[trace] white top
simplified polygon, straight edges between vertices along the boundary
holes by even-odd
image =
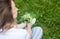
[[[30,37],[27,31],[28,30],[22,29],[11,28],[11,30],[10,28],[7,32],[3,33],[0,33],[0,39],[30,39]]]

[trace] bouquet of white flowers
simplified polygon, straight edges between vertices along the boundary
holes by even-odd
[[[35,19],[34,14],[32,14],[26,13],[25,15],[21,16],[20,20],[19,21],[20,23],[25,22],[31,22],[29,23],[34,24],[36,21],[36,17]]]

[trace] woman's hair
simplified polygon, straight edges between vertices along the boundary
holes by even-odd
[[[5,30],[9,30],[7,29],[11,28],[11,25],[14,20],[13,21],[13,17],[11,9],[12,9],[11,6],[11,0],[0,0],[0,29]]]

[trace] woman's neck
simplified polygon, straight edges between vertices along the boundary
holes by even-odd
[[[17,24],[17,20],[15,18],[13,24]]]
[[[12,24],[12,25],[15,29],[17,26],[17,20],[15,18],[14,21]]]

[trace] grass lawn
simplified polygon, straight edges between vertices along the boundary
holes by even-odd
[[[37,18],[36,24],[34,26],[38,25],[39,26],[43,28],[43,33],[44,31],[43,38],[44,39],[60,39],[60,0],[15,0],[16,5],[19,9],[19,11],[17,19],[19,21],[21,16],[24,14],[26,13],[24,12],[32,13],[36,15],[36,20]]]

